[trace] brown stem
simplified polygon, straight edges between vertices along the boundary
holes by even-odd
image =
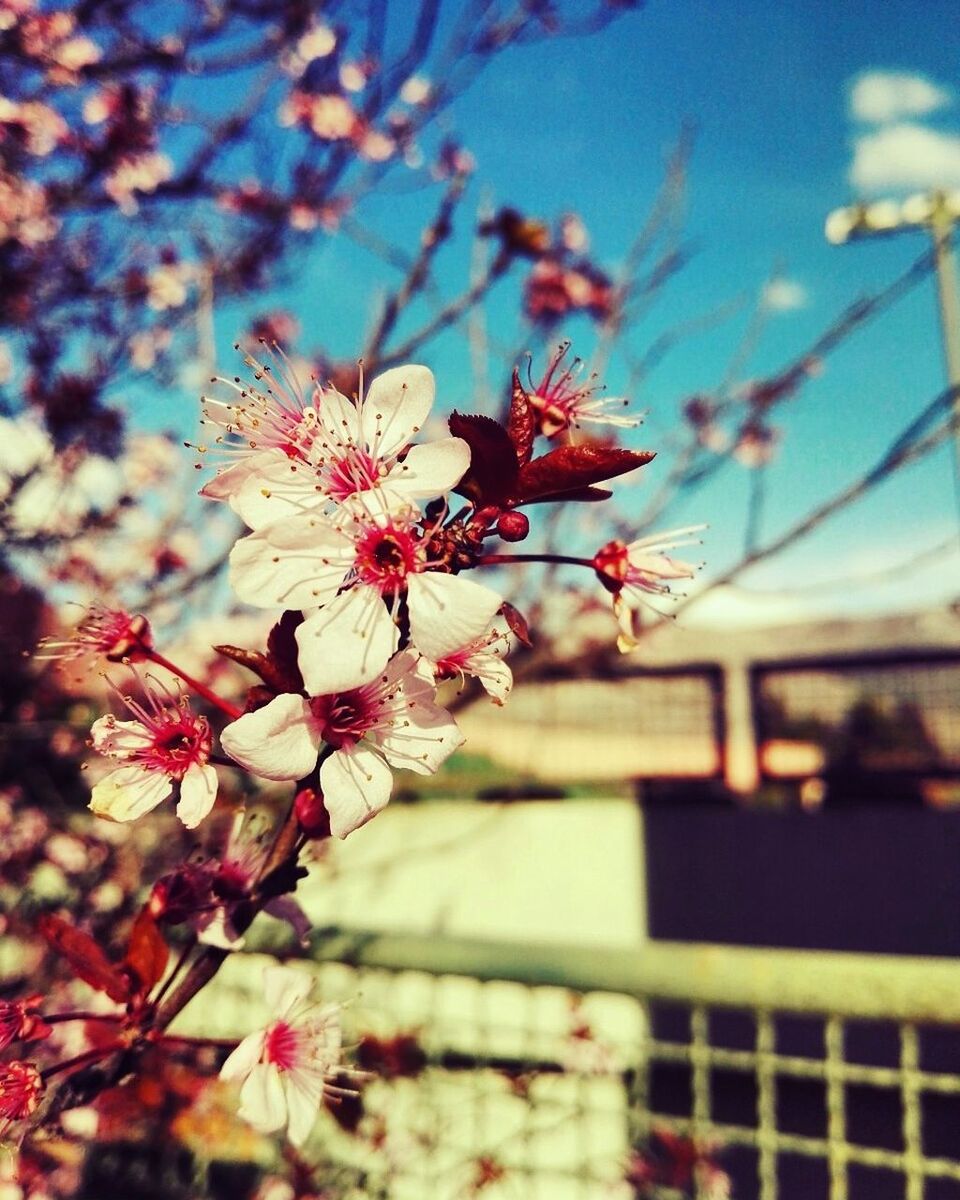
[[[117,1051],[124,1048],[123,1043],[117,1041],[104,1047],[100,1047],[86,1052],[48,1068],[41,1072],[42,1079],[46,1082],[56,1074],[76,1068],[108,1057]]]

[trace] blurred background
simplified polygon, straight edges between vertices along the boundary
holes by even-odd
[[[330,380],[347,394],[388,366],[421,361],[438,377],[432,435],[453,409],[502,415],[514,365],[536,382],[566,339],[598,397],[626,398],[636,429],[587,424],[560,437],[657,451],[604,505],[543,506],[526,549],[590,555],[605,541],[703,523],[703,567],[684,594],[647,612],[637,648],[621,655],[609,599],[591,575],[555,565],[499,573],[494,582],[528,617],[534,641],[511,656],[517,684],[505,713],[468,688],[448,694],[468,742],[433,779],[400,775],[390,808],[342,844],[319,843],[296,896],[314,928],[306,948],[266,917],[184,1018],[183,1030],[230,1038],[247,1032],[264,952],[312,958],[325,997],[344,1000],[354,1058],[376,1076],[357,1099],[325,1114],[303,1159],[240,1127],[209,1060],[165,1067],[68,1119],[57,1138],[25,1151],[20,1181],[0,1182],[2,1200],[48,1197],[427,1197],[951,1197],[960,1190],[960,608],[960,317],[952,240],[960,209],[960,106],[954,5],[697,3],[244,0],[49,4],[2,0],[0,15],[0,599],[4,684],[0,716],[2,993],[68,986],[32,931],[39,913],[59,910],[118,947],[153,881],[183,859],[246,852],[229,838],[232,813],[246,805],[248,843],[269,826],[284,797],[230,780],[210,826],[191,834],[167,817],[122,828],[89,817],[89,724],[113,703],[97,662],[27,657],[42,638],[63,639],[91,602],[146,614],[163,653],[227,697],[240,698],[251,677],[212,645],[261,646],[274,617],[235,604],[223,568],[240,523],[196,492],[219,460],[201,423],[200,393],[226,397],[243,355],[276,344],[296,378]]]

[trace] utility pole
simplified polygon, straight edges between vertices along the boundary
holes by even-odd
[[[958,293],[956,264],[953,249],[953,234],[960,211],[960,192],[935,191],[913,195],[901,203],[889,200],[837,209],[830,213],[825,222],[826,239],[836,245],[873,236],[891,235],[907,229],[925,229],[932,240],[937,278],[943,349],[948,384],[952,391],[952,411],[955,419],[960,421],[960,297]],[[960,486],[960,425],[955,431],[956,477]]]

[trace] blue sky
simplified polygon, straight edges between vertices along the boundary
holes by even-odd
[[[684,228],[698,251],[632,337],[639,351],[664,330],[743,293],[756,295],[775,265],[793,285],[797,306],[772,313],[745,375],[766,374],[790,362],[855,296],[889,282],[926,248],[919,233],[834,248],[822,235],[826,213],[862,194],[850,177],[855,155],[871,196],[901,195],[939,183],[960,188],[960,35],[955,2],[772,3],[749,0],[652,0],[647,9],[627,16],[590,40],[559,40],[507,53],[490,65],[448,118],[478,159],[477,179],[460,221],[465,230],[482,197],[548,217],[569,209],[585,218],[598,262],[613,268],[645,215],[663,177],[663,162],[685,118],[697,126]],[[828,362],[826,372],[776,417],[785,438],[769,477],[763,536],[773,537],[820,499],[850,482],[945,384],[932,279],[849,340]],[[761,589],[802,588],[800,597],[769,599],[750,609],[788,615],[817,598],[812,585],[898,565],[957,533],[959,515],[949,445],[834,520],[801,546],[756,569],[744,582]],[[304,258],[301,285],[283,300],[302,318],[305,347],[325,344],[339,357],[355,353],[388,269],[345,239],[319,241]],[[745,313],[679,347],[648,379],[634,401],[650,415],[635,441],[656,449],[688,394],[717,384],[748,320]],[[822,590],[817,603],[850,611],[919,606],[954,598],[960,579],[960,558],[954,553],[885,581]],[[676,523],[708,519],[707,570],[720,570],[739,555],[748,484],[747,471],[733,465],[676,514]],[[365,210],[365,224],[410,246],[431,201],[422,190],[411,190],[401,168]],[[468,408],[471,389],[463,340],[452,334],[429,354],[443,404]],[[487,307],[490,328],[517,342],[514,285],[508,282]],[[469,260],[469,239],[463,237],[443,253],[438,278],[446,289],[460,286]],[[668,462],[647,467],[645,485],[622,491],[622,505],[641,507]],[[585,356],[592,348],[591,329],[578,323],[565,330]],[[875,75],[873,90],[856,100],[853,84],[868,72]],[[608,373],[609,389],[616,395],[626,375],[616,360]],[[217,329],[225,350],[236,330],[224,313]]]

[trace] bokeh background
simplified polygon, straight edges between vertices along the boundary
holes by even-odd
[[[453,409],[502,415],[514,365],[537,380],[561,340],[642,425],[569,432],[658,452],[602,505],[543,509],[528,548],[589,556],[603,541],[704,523],[701,569],[684,594],[650,609],[638,648],[620,655],[609,599],[590,574],[553,565],[495,577],[530,620],[534,647],[513,654],[516,688],[504,712],[470,690],[449,693],[468,742],[434,779],[400,775],[391,807],[341,845],[317,844],[297,897],[315,929],[306,948],[267,917],[184,1019],[183,1031],[241,1037],[259,989],[260,951],[314,959],[323,994],[345,1002],[353,1056],[375,1076],[357,1100],[326,1112],[303,1159],[238,1124],[229,1091],[209,1081],[217,1056],[165,1068],[67,1119],[53,1141],[26,1149],[2,1200],[56,1196],[443,1197],[950,1197],[959,1185],[960,870],[960,499],[955,395],[960,345],[952,240],[960,205],[959,41],[952,4],[506,3],[277,2],[0,4],[0,605],[4,660],[0,779],[4,991],[75,988],[32,932],[40,912],[62,912],[117,947],[155,878],[183,858],[223,854],[233,811],[246,804],[254,842],[284,801],[232,780],[209,828],[190,835],[166,817],[128,829],[89,818],[89,723],[113,703],[99,664],[28,656],[94,601],[147,614],[165,655],[235,699],[250,679],[212,645],[261,645],[274,617],[235,604],[223,568],[239,524],[196,491],[212,471],[199,399],[242,371],[242,353],[275,344],[300,379],[331,380],[345,392],[397,362],[425,362],[437,375],[436,435]]]

